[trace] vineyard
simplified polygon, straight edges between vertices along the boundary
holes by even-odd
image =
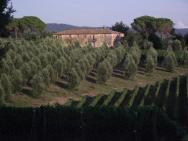
[[[177,65],[187,65],[187,61],[188,51],[177,52],[161,50],[156,50],[152,47],[147,50],[140,50],[135,42],[131,48],[127,48],[120,45],[119,47],[113,49],[105,47],[105,43],[101,48],[93,48],[89,45],[85,47],[81,47],[76,43],[70,46],[65,47],[62,41],[57,41],[49,38],[38,41],[14,40],[13,39],[5,40],[1,40],[1,50],[2,56],[0,66],[1,66],[0,71],[1,75],[0,80],[0,103],[3,104],[10,101],[10,96],[18,93],[22,93],[34,97],[39,97],[52,83],[65,89],[73,89],[78,86],[82,80],[86,80],[92,82],[92,83],[103,84],[110,79],[112,75],[114,75],[123,79],[134,79],[139,67],[141,66],[145,68],[146,73],[151,74],[157,66],[164,66],[169,71],[173,71]]]
[[[182,123],[187,123],[188,121],[188,115],[187,110],[188,112],[187,106],[188,108],[188,76],[180,76],[180,77],[172,79],[173,80],[165,80],[161,82],[157,82],[155,85],[148,85],[144,87],[138,87],[133,90],[115,91],[115,90],[110,93],[111,94],[105,95],[101,95],[94,97],[90,97],[88,96],[84,97],[79,101],[70,101],[65,105],[77,108],[97,107],[122,108],[134,108],[146,106],[156,106],[166,111],[169,116],[173,119],[178,119],[182,121]]]
[[[132,47],[128,48],[121,45],[115,48],[107,48],[105,44],[99,48],[94,48],[89,45],[85,47],[81,47],[76,43],[70,46],[65,47],[63,42],[47,38],[39,41],[13,40],[14,39],[1,40],[0,49],[1,56],[0,61],[0,111],[0,137],[12,140],[14,139],[25,140],[32,137],[31,140],[42,139],[49,140],[53,139],[86,140],[118,140],[126,139],[131,141],[139,139],[146,140],[157,137],[161,140],[175,140],[180,139],[187,133],[188,117],[188,82],[187,69],[183,72],[176,74],[174,78],[157,81],[154,84],[149,82],[143,87],[136,86],[132,91],[128,86],[128,89],[118,89],[111,91],[111,93],[105,93],[93,95],[79,95],[79,100],[72,99],[62,106],[58,105],[39,107],[25,107],[21,108],[17,107],[12,107],[9,105],[11,96],[22,94],[36,99],[41,95],[45,95],[47,89],[53,85],[69,92],[73,90],[77,91],[80,84],[84,88],[83,81],[87,81],[95,85],[94,89],[98,86],[105,86],[109,80],[113,81],[114,78],[133,83],[139,72],[141,77],[146,76],[151,79],[150,75],[157,74],[153,72],[159,70],[166,75],[175,74],[176,67],[186,67],[188,62],[188,50],[175,52],[171,50],[155,50],[152,46],[149,49],[141,50],[135,42]],[[119,85],[115,80],[111,85]]]

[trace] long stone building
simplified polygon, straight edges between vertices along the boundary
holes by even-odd
[[[105,42],[108,47],[113,47],[116,41],[119,41],[123,36],[124,38],[124,34],[119,32],[114,31],[107,29],[98,28],[94,29],[93,28],[91,29],[74,29],[66,30],[62,32],[58,32],[53,34],[53,37],[57,39],[61,39],[66,43],[64,44],[69,44],[75,42],[79,42],[81,46],[87,45],[88,44],[92,44],[93,47],[99,47],[103,45]]]

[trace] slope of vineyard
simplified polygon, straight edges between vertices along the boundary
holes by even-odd
[[[188,75],[184,75],[179,77],[168,80],[163,80],[165,81],[158,82],[153,85],[148,85],[144,87],[138,87],[133,90],[113,91],[110,94],[106,95],[101,95],[94,97],[84,97],[81,101],[77,101],[76,106],[77,108],[96,107],[102,107],[117,108],[121,107],[122,108],[134,108],[146,106],[156,106],[160,108],[161,109],[166,111],[170,118],[174,119],[178,119],[183,123],[181,124],[186,124],[188,120],[188,112],[187,114],[188,108]],[[75,101],[71,101],[71,105],[70,103],[69,106],[75,106]]]

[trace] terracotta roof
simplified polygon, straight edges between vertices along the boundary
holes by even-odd
[[[96,29],[94,28],[90,29],[73,29],[67,30],[60,32],[54,33],[54,35],[71,35],[86,34],[124,34],[119,32],[118,32],[107,29],[97,28]]]

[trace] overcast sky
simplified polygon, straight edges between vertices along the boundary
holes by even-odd
[[[32,16],[36,16],[40,18],[47,23],[63,23],[81,26],[109,26],[113,25],[117,21],[122,21],[129,25],[133,20],[134,18],[145,15],[153,16],[158,17],[166,17],[172,19],[178,28],[188,28],[188,0],[12,0],[13,6],[16,11],[14,15],[15,17]]]

